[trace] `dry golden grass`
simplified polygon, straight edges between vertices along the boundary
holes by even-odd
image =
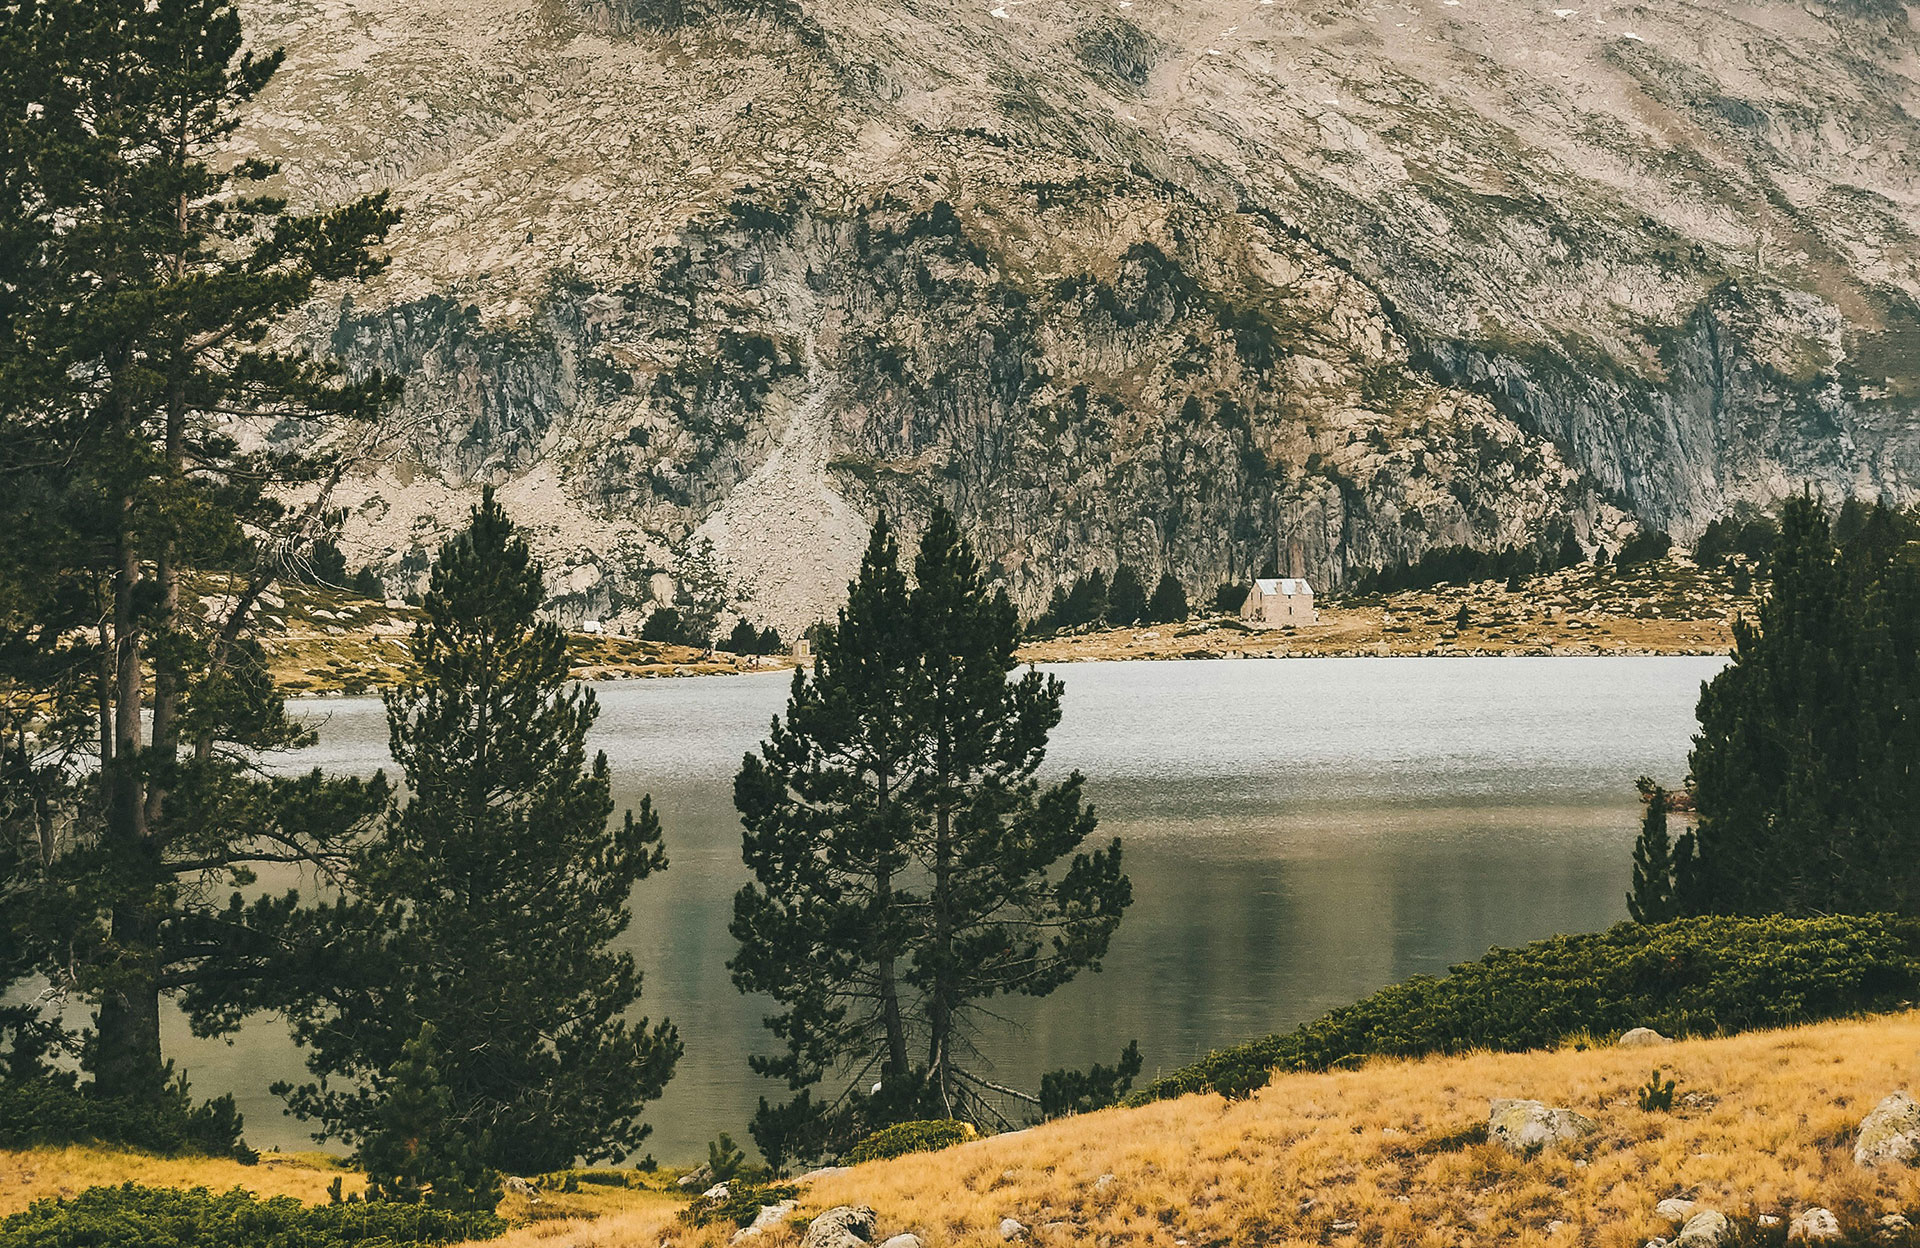
[[[1652,1210],[1659,1198],[1684,1194],[1729,1213],[1793,1213],[1812,1203],[1871,1213],[1920,1205],[1920,1170],[1862,1172],[1851,1161],[1851,1135],[1860,1118],[1887,1092],[1914,1084],[1920,1059],[1920,1015],[1906,1015],[1637,1050],[1562,1051],[1373,1063],[1357,1071],[1284,1076],[1246,1102],[1203,1096],[1073,1119],[932,1154],[865,1165],[815,1181],[803,1194],[802,1214],[849,1202],[875,1206],[882,1236],[913,1229],[932,1247],[999,1244],[1000,1218],[1011,1215],[1032,1227],[1037,1244],[1135,1245],[1536,1245],[1626,1248],[1672,1231]],[[644,1248],[725,1243],[720,1231],[687,1232],[664,1206],[590,1220],[546,1222],[512,1231],[501,1247]],[[1581,1110],[1601,1122],[1600,1132],[1575,1148],[1524,1160],[1468,1136],[1485,1122],[1490,1097],[1531,1097]],[[1634,1095],[1656,1061],[1678,1080],[1680,1100],[1673,1113],[1643,1113]],[[755,1242],[768,1248],[790,1246],[798,1237],[784,1230]]]
[[[205,1187],[216,1192],[241,1187],[265,1196],[290,1195],[310,1204],[324,1201],[335,1178],[343,1179],[343,1192],[354,1193],[365,1186],[361,1177],[324,1153],[263,1154],[258,1165],[246,1166],[227,1159],[198,1157],[168,1158],[110,1148],[75,1146],[18,1151],[0,1150],[0,1216],[18,1212],[37,1199],[72,1196],[90,1187],[128,1183],[162,1187]]]
[[[1597,1049],[1372,1063],[1356,1071],[1284,1076],[1243,1103],[1206,1096],[1090,1115],[930,1154],[864,1165],[816,1180],[802,1195],[803,1216],[843,1202],[874,1205],[884,1234],[913,1229],[933,1248],[997,1245],[1002,1217],[1020,1218],[1039,1245],[1378,1245],[1632,1248],[1672,1228],[1652,1213],[1658,1199],[1682,1194],[1732,1214],[1791,1214],[1813,1203],[1868,1216],[1920,1206],[1920,1170],[1860,1171],[1850,1160],[1853,1128],[1886,1093],[1920,1081],[1920,1013],[1635,1050]],[[267,1156],[254,1168],[216,1159],[163,1159],[91,1147],[0,1153],[0,1214],[99,1184],[232,1187],[320,1202],[342,1167],[325,1155]],[[500,1210],[515,1226],[495,1248],[643,1248],[722,1245],[727,1233],[679,1226],[680,1198],[662,1190],[583,1186],[578,1194],[545,1193],[537,1206],[510,1196]],[[1530,1097],[1582,1110],[1600,1121],[1600,1133],[1572,1148],[1522,1160],[1474,1138],[1492,1097]],[[1679,1082],[1674,1112],[1644,1113],[1634,1095],[1656,1062]],[[799,1235],[785,1228],[756,1240],[756,1248],[792,1248]]]

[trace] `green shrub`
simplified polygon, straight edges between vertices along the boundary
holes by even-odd
[[[505,1224],[491,1214],[456,1214],[411,1204],[354,1202],[308,1207],[287,1196],[264,1200],[240,1189],[216,1195],[203,1188],[190,1190],[150,1188],[128,1184],[118,1188],[96,1187],[68,1200],[42,1200],[0,1223],[0,1248],[95,1248],[104,1244],[159,1248],[397,1248],[404,1245],[436,1245],[500,1235]]]
[[[1668,1112],[1672,1110],[1677,1082],[1671,1078],[1662,1081],[1660,1068],[1655,1068],[1652,1072],[1649,1082],[1638,1090],[1638,1106],[1644,1112]]]
[[[937,1119],[901,1123],[878,1131],[861,1140],[850,1149],[842,1160],[845,1165],[897,1157],[913,1153],[938,1151],[975,1138],[980,1134],[971,1124],[951,1119]]]
[[[1115,1066],[1109,1067],[1096,1063],[1087,1071],[1061,1069],[1042,1074],[1039,1114],[1044,1121],[1067,1115],[1092,1112],[1118,1104],[1142,1069],[1143,1061],[1136,1040],[1130,1042]]]
[[[694,1200],[679,1216],[691,1226],[723,1225],[745,1227],[755,1220],[763,1206],[774,1205],[796,1198],[798,1189],[792,1185],[776,1184],[762,1186],[744,1182],[729,1183],[726,1196],[710,1198],[704,1195]]]
[[[68,1072],[0,1081],[0,1148],[96,1143],[119,1145],[161,1154],[195,1154],[229,1156],[250,1164],[256,1156],[241,1140],[242,1120],[230,1095],[193,1105],[184,1078],[172,1082],[163,1098],[152,1102],[97,1096]]]
[[[1223,1050],[1154,1081],[1128,1099],[1131,1105],[1203,1090],[1243,1095],[1267,1083],[1271,1071],[1325,1070],[1343,1061],[1378,1055],[1409,1057],[1480,1049],[1515,1051],[1553,1046],[1582,1033],[1605,1035],[1644,1025],[1673,1036],[1709,1035],[1800,1023],[1900,1007],[1920,995],[1920,920],[1887,916],[1798,918],[1686,918],[1650,927],[1625,922],[1603,932],[1556,937],[1514,949],[1495,949],[1479,961],[1454,967],[1446,977],[1418,976],[1287,1032]]]

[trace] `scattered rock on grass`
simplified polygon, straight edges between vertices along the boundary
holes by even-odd
[[[1912,1164],[1920,1153],[1920,1107],[1906,1091],[1898,1091],[1886,1097],[1862,1120],[1856,1140],[1854,1157],[1857,1164],[1870,1167],[1892,1164]]]
[[[877,1214],[870,1206],[838,1206],[824,1212],[812,1221],[802,1242],[802,1248],[867,1248],[871,1242]]]
[[[704,1164],[697,1169],[679,1179],[676,1185],[683,1190],[690,1191],[698,1191],[706,1189],[712,1185],[714,1175],[711,1166]]]
[[[1732,1241],[1730,1222],[1720,1213],[1711,1209],[1693,1213],[1672,1242],[1674,1248],[1717,1248]]]
[[[1025,1239],[1028,1234],[1028,1229],[1023,1223],[1012,1217],[1004,1217],[999,1224],[999,1234],[1001,1239],[1006,1242],[1017,1242]]]
[[[754,1221],[734,1234],[729,1242],[736,1245],[753,1239],[778,1226],[793,1213],[798,1204],[792,1200],[786,1200],[774,1204],[761,1206]]]
[[[1655,1214],[1677,1224],[1683,1223],[1692,1215],[1696,1208],[1696,1204],[1693,1200],[1675,1197],[1661,1200],[1655,1207]]]
[[[722,1182],[711,1187],[701,1194],[700,1199],[717,1202],[727,1200],[730,1196],[730,1183]]]
[[[1578,1112],[1562,1108],[1548,1107],[1537,1100],[1495,1099],[1490,1104],[1488,1137],[1516,1154],[1530,1154],[1557,1143],[1578,1139],[1597,1129],[1597,1123]]]
[[[844,1166],[827,1166],[810,1171],[798,1177],[794,1182],[799,1183],[806,1183],[820,1178],[845,1172],[849,1168]]]
[[[880,1244],[878,1248],[924,1248],[924,1244],[920,1237],[912,1233],[902,1233],[892,1237]]]
[[[1091,1189],[1096,1193],[1106,1193],[1116,1185],[1117,1179],[1113,1173],[1104,1173],[1096,1178]]]
[[[522,1177],[508,1176],[502,1179],[503,1190],[510,1194],[522,1196],[534,1200],[538,1199],[536,1190],[532,1183]]]
[[[1795,1217],[1789,1225],[1788,1238],[1790,1242],[1817,1242],[1838,1238],[1841,1234],[1841,1228],[1835,1214],[1823,1207],[1814,1207],[1806,1210]]]
[[[1672,1044],[1673,1040],[1651,1028],[1636,1027],[1622,1034],[1616,1043],[1616,1047],[1628,1048],[1651,1047]]]

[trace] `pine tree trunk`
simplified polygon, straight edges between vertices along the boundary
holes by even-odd
[[[952,984],[951,961],[951,814],[944,801],[935,814],[936,831],[933,899],[935,976],[929,1003],[930,1045],[929,1075],[947,1117],[954,1116],[951,1076]]]
[[[896,964],[891,945],[884,945],[878,962],[878,981],[887,1046],[887,1060],[883,1075],[890,1079],[904,1078],[909,1068],[907,1044],[898,990]],[[892,907],[892,874],[891,847],[882,849],[881,863],[876,873],[876,896],[878,913],[889,917]],[[890,812],[890,776],[884,769],[878,778],[876,808],[880,822],[883,827]]]
[[[106,841],[112,846],[113,862],[133,897],[114,906],[110,918],[113,943],[121,951],[108,972],[112,981],[103,993],[97,1019],[92,1063],[96,1085],[101,1094],[146,1099],[158,1096],[162,1089],[158,973],[152,957],[158,934],[143,893],[157,883],[141,778],[142,639],[133,601],[141,574],[132,531],[123,527],[119,563],[114,589],[113,755],[103,761],[101,780],[106,789]]]

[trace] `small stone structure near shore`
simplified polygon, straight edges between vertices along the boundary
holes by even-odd
[[[1255,580],[1240,612],[1242,620],[1272,626],[1314,624],[1319,621],[1314,602],[1314,590],[1305,578],[1262,578]]]

